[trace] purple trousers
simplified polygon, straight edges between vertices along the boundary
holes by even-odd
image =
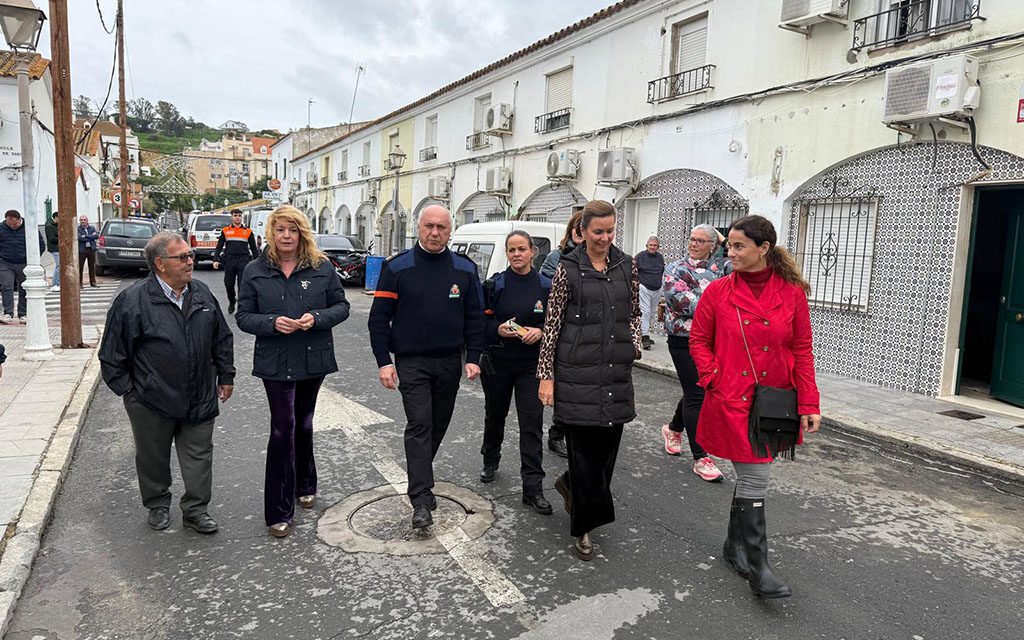
[[[264,494],[265,520],[267,526],[283,522],[293,522],[296,496],[315,495],[317,488],[317,476],[313,448],[313,419],[318,393],[324,376],[296,381],[282,381],[264,380],[271,416],[271,431],[267,451]]]

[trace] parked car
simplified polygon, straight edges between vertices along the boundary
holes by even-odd
[[[231,224],[231,217],[227,214],[206,214],[193,216],[190,221],[187,233],[187,240],[190,246],[195,253],[195,264],[199,265],[202,261],[213,261],[215,249],[223,228]]]
[[[495,274],[506,269],[508,265],[504,242],[508,233],[514,230],[523,230],[530,234],[537,249],[533,262],[533,268],[538,271],[552,248],[557,246],[565,230],[565,224],[525,221],[496,221],[464,224],[453,232],[449,245],[451,250],[466,255],[477,264],[479,279],[483,281]]]
[[[265,225],[268,218],[273,209],[265,208],[267,209],[257,209],[252,211],[249,218],[249,226],[252,230],[256,240],[257,247],[262,250],[266,235]]]
[[[316,236],[316,241],[319,248],[326,253],[344,283],[359,284],[364,284],[365,278],[366,257],[369,252],[358,238],[351,236],[321,234]]]
[[[143,254],[143,249],[148,242],[158,231],[157,225],[151,220],[136,218],[126,219],[107,219],[100,228],[100,235],[97,241],[96,266],[97,275],[103,275],[109,268],[128,268],[148,270],[148,265]]]

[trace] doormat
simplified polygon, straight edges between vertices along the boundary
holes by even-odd
[[[941,411],[937,414],[969,421],[983,418],[986,416],[962,410],[953,409],[953,410]]]

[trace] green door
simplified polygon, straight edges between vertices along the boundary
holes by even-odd
[[[1024,406],[1024,204],[1018,204],[1015,211],[1010,212],[1007,231],[1007,247],[1002,289],[997,324],[996,342],[991,385],[991,393],[995,398],[1020,406]]]

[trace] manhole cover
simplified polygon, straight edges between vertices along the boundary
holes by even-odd
[[[384,553],[394,555],[415,555],[446,552],[437,538],[454,532],[459,539],[475,539],[482,535],[493,523],[493,506],[488,500],[471,491],[449,483],[437,483],[433,491],[439,504],[433,514],[434,525],[426,529],[413,530],[411,526],[412,509],[407,497],[397,493],[390,484],[354,494],[326,510],[318,521],[317,533],[324,542],[351,552]]]

